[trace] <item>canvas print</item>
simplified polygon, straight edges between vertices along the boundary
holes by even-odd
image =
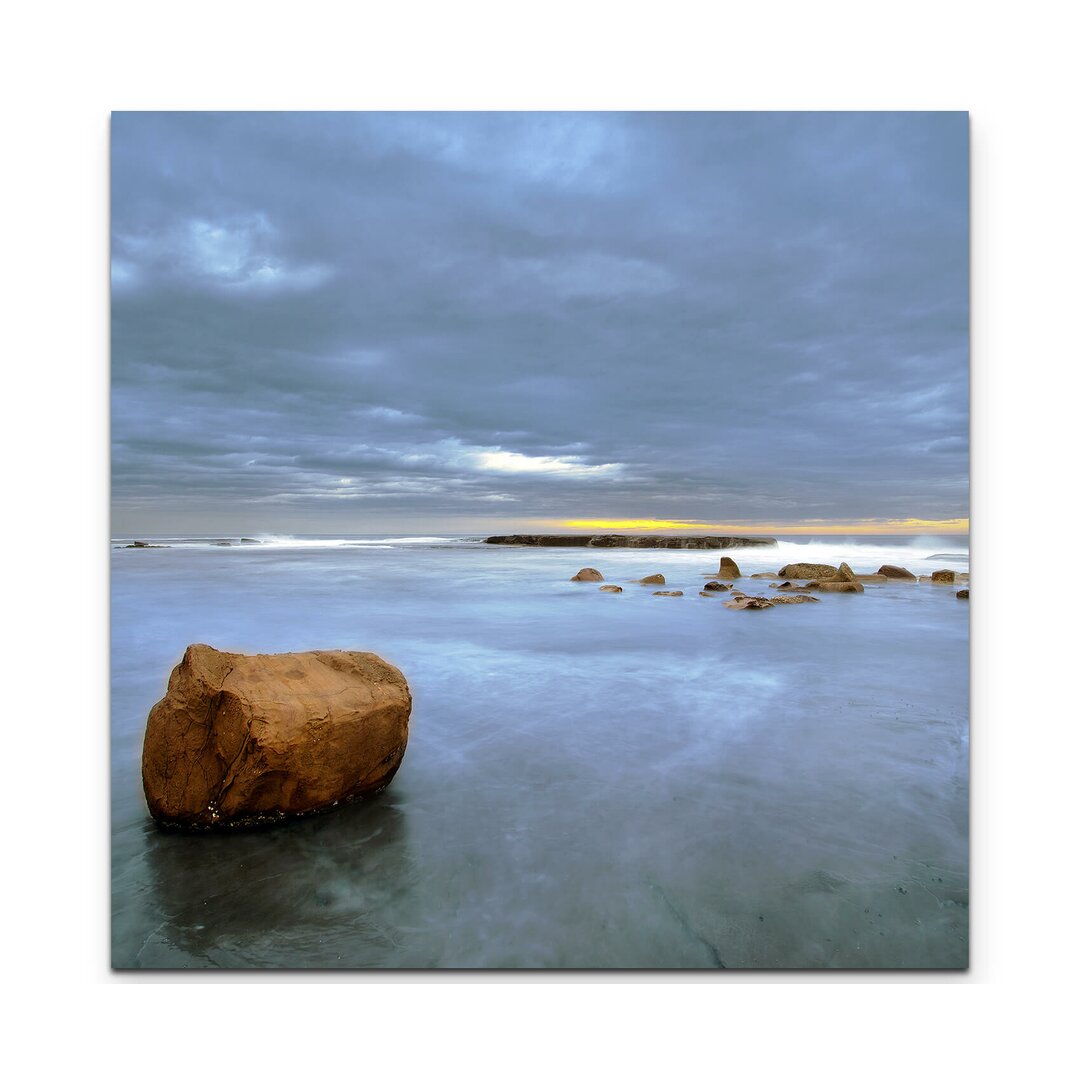
[[[496,112],[160,113],[114,113],[111,126],[111,869],[111,953],[114,969],[963,969],[968,965],[968,116],[962,113]]]

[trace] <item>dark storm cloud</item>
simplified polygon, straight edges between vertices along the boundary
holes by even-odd
[[[377,531],[398,521],[563,517],[659,517],[710,521],[962,517],[967,513],[967,121],[962,114],[698,114],[117,114],[113,122],[113,368],[114,498],[118,519],[134,528],[168,522],[177,529],[226,514],[255,528]]]

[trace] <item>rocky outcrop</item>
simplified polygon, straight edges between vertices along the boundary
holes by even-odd
[[[770,546],[776,546],[776,538],[766,537],[716,536],[643,536],[613,534],[583,535],[569,535],[514,534],[512,535],[487,537],[483,543],[551,547],[602,547],[715,549]]]
[[[672,591],[657,591],[653,592],[652,596],[677,597],[682,597],[685,593],[680,590],[676,590]]]
[[[783,579],[829,581],[840,580],[838,568],[825,564],[793,563],[785,566],[779,572],[779,577]]]
[[[841,562],[837,572],[840,580],[844,581],[853,582],[858,580],[857,576],[849,565],[845,562]]]
[[[621,593],[623,590],[621,586],[608,584],[600,586],[599,591],[613,593]]]
[[[917,577],[905,568],[889,565],[882,565],[876,573],[894,580],[902,580],[915,581]]]
[[[150,710],[143,746],[142,773],[144,792],[151,815],[161,824],[206,828],[262,824],[327,809],[379,791],[389,783],[401,763],[407,743],[411,696],[404,675],[372,652],[323,651],[250,656],[219,651],[205,644],[190,645],[170,677],[166,696]]]
[[[576,582],[595,582],[604,580],[603,575],[597,570],[593,568],[587,567],[578,571],[570,580]]]
[[[663,574],[658,573],[639,579],[635,582],[644,585],[661,585],[666,584],[666,580]]]
[[[931,580],[933,583],[946,584],[954,584],[956,580],[956,573],[952,570],[943,569],[934,571],[931,575]]]

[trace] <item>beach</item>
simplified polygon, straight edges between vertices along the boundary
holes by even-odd
[[[112,556],[112,962],[117,968],[961,968],[967,965],[968,607],[950,586],[867,583],[864,592],[762,611],[727,611],[722,598],[697,595],[721,555],[714,551],[528,548],[441,537],[257,537],[258,545],[208,535],[193,544],[180,537],[114,537]],[[146,717],[187,645],[196,642],[247,654],[340,648],[373,651],[405,673],[414,698],[407,753],[395,780],[378,797],[271,829],[203,835],[163,832],[149,818],[140,785],[139,758]],[[860,574],[891,562],[923,575],[944,568],[967,571],[967,537],[781,538],[777,548],[731,549],[744,575],[735,588],[767,595],[769,582],[746,577],[797,561],[848,563]],[[614,595],[568,579],[586,565],[624,590]],[[654,572],[683,597],[658,597],[632,581]],[[129,550],[134,540],[166,547]]]

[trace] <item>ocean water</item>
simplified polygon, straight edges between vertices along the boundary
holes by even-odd
[[[949,586],[867,583],[862,595],[821,594],[821,602],[739,613],[697,593],[724,553],[749,574],[796,561],[848,562],[860,573],[894,562],[920,574],[941,568],[967,569],[966,537],[820,538],[728,551],[509,548],[441,537],[268,538],[256,545],[216,546],[217,538],[149,538],[170,548],[112,551],[112,960],[116,968],[963,968],[968,950],[968,607]],[[414,696],[408,751],[392,785],[367,802],[275,828],[217,835],[159,832],[148,816],[141,790],[140,755],[145,719],[188,643],[247,653],[339,648],[374,651],[404,671]],[[666,599],[627,581],[659,570],[684,597]],[[567,579],[586,564],[626,590],[615,595]],[[768,582],[742,580],[743,591],[769,596]]]

